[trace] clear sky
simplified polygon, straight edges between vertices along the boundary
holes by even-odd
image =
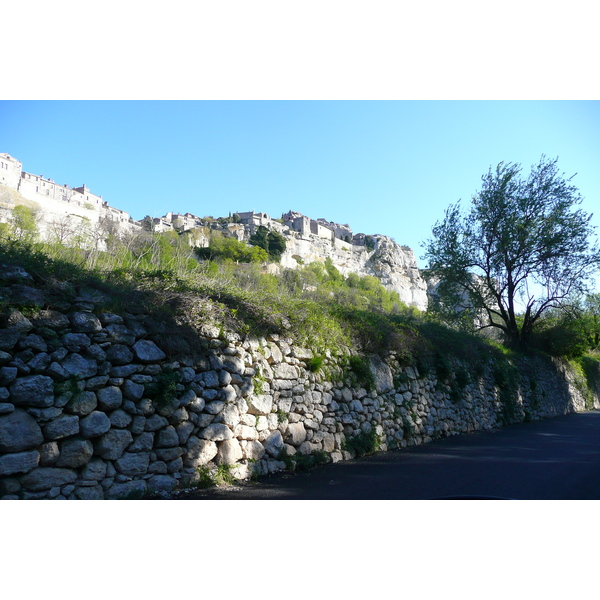
[[[421,243],[430,236],[432,226],[443,217],[445,207],[461,198],[465,204],[479,188],[482,174],[501,161],[521,163],[526,174],[542,154],[559,158],[559,168],[568,175],[577,174],[574,180],[585,199],[584,210],[598,213],[600,206],[600,101],[1,101],[0,106],[0,149],[22,161],[23,169],[73,187],[85,184],[111,205],[129,212],[135,220],[172,211],[219,217],[235,211],[261,210],[276,218],[291,209],[312,217],[348,224],[355,232],[386,234],[422,255]],[[600,214],[594,214],[594,223],[600,226]]]

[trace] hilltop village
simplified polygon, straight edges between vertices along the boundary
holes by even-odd
[[[101,245],[108,234],[134,235],[149,231],[160,233],[170,231],[195,233],[190,238],[196,246],[209,246],[211,232],[217,230],[226,236],[247,242],[261,225],[286,237],[286,250],[282,256],[280,265],[269,265],[272,272],[284,267],[293,269],[302,264],[330,259],[343,275],[350,273],[375,276],[390,290],[397,291],[403,301],[422,310],[427,308],[427,286],[420,274],[412,250],[406,246],[400,246],[388,236],[353,233],[348,224],[341,224],[321,218],[313,219],[291,210],[276,219],[263,212],[235,212],[226,217],[200,217],[188,212],[184,214],[170,212],[160,217],[147,216],[140,220],[134,220],[127,212],[111,206],[99,195],[92,193],[86,185],[71,188],[66,184],[61,185],[49,178],[24,171],[21,161],[3,152],[0,156],[0,222],[10,222],[14,206],[25,204],[37,212],[40,236],[48,239],[59,236],[66,244],[70,233],[83,229],[89,232],[96,243]]]

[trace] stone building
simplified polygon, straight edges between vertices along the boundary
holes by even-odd
[[[127,212],[110,206],[102,197],[92,193],[86,185],[70,189],[67,184],[62,185],[42,175],[37,175],[23,171],[22,163],[8,154],[4,153],[0,155],[0,183],[17,191],[21,197],[39,205],[42,219],[42,226],[53,219],[69,216],[87,219],[92,223],[97,223],[103,219],[108,219],[118,225],[121,230],[136,231],[141,229],[141,223],[134,221]]]

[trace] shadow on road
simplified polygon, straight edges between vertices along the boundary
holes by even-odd
[[[257,482],[181,494],[178,499],[237,500],[253,499],[278,500],[292,499],[337,500],[412,500],[457,498],[488,499],[600,499],[600,410],[561,416],[542,421],[518,424],[486,432],[475,432],[397,451],[376,453],[362,459],[331,464],[307,473],[282,473]]]

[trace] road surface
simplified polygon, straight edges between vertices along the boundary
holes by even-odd
[[[180,495],[178,499],[255,500],[340,500],[463,499],[471,498],[492,499],[600,499],[600,411],[592,411],[528,423],[522,423],[499,429],[457,436],[397,451],[376,453],[362,459],[331,464],[306,473],[283,473],[255,482],[227,487],[196,491]]]

